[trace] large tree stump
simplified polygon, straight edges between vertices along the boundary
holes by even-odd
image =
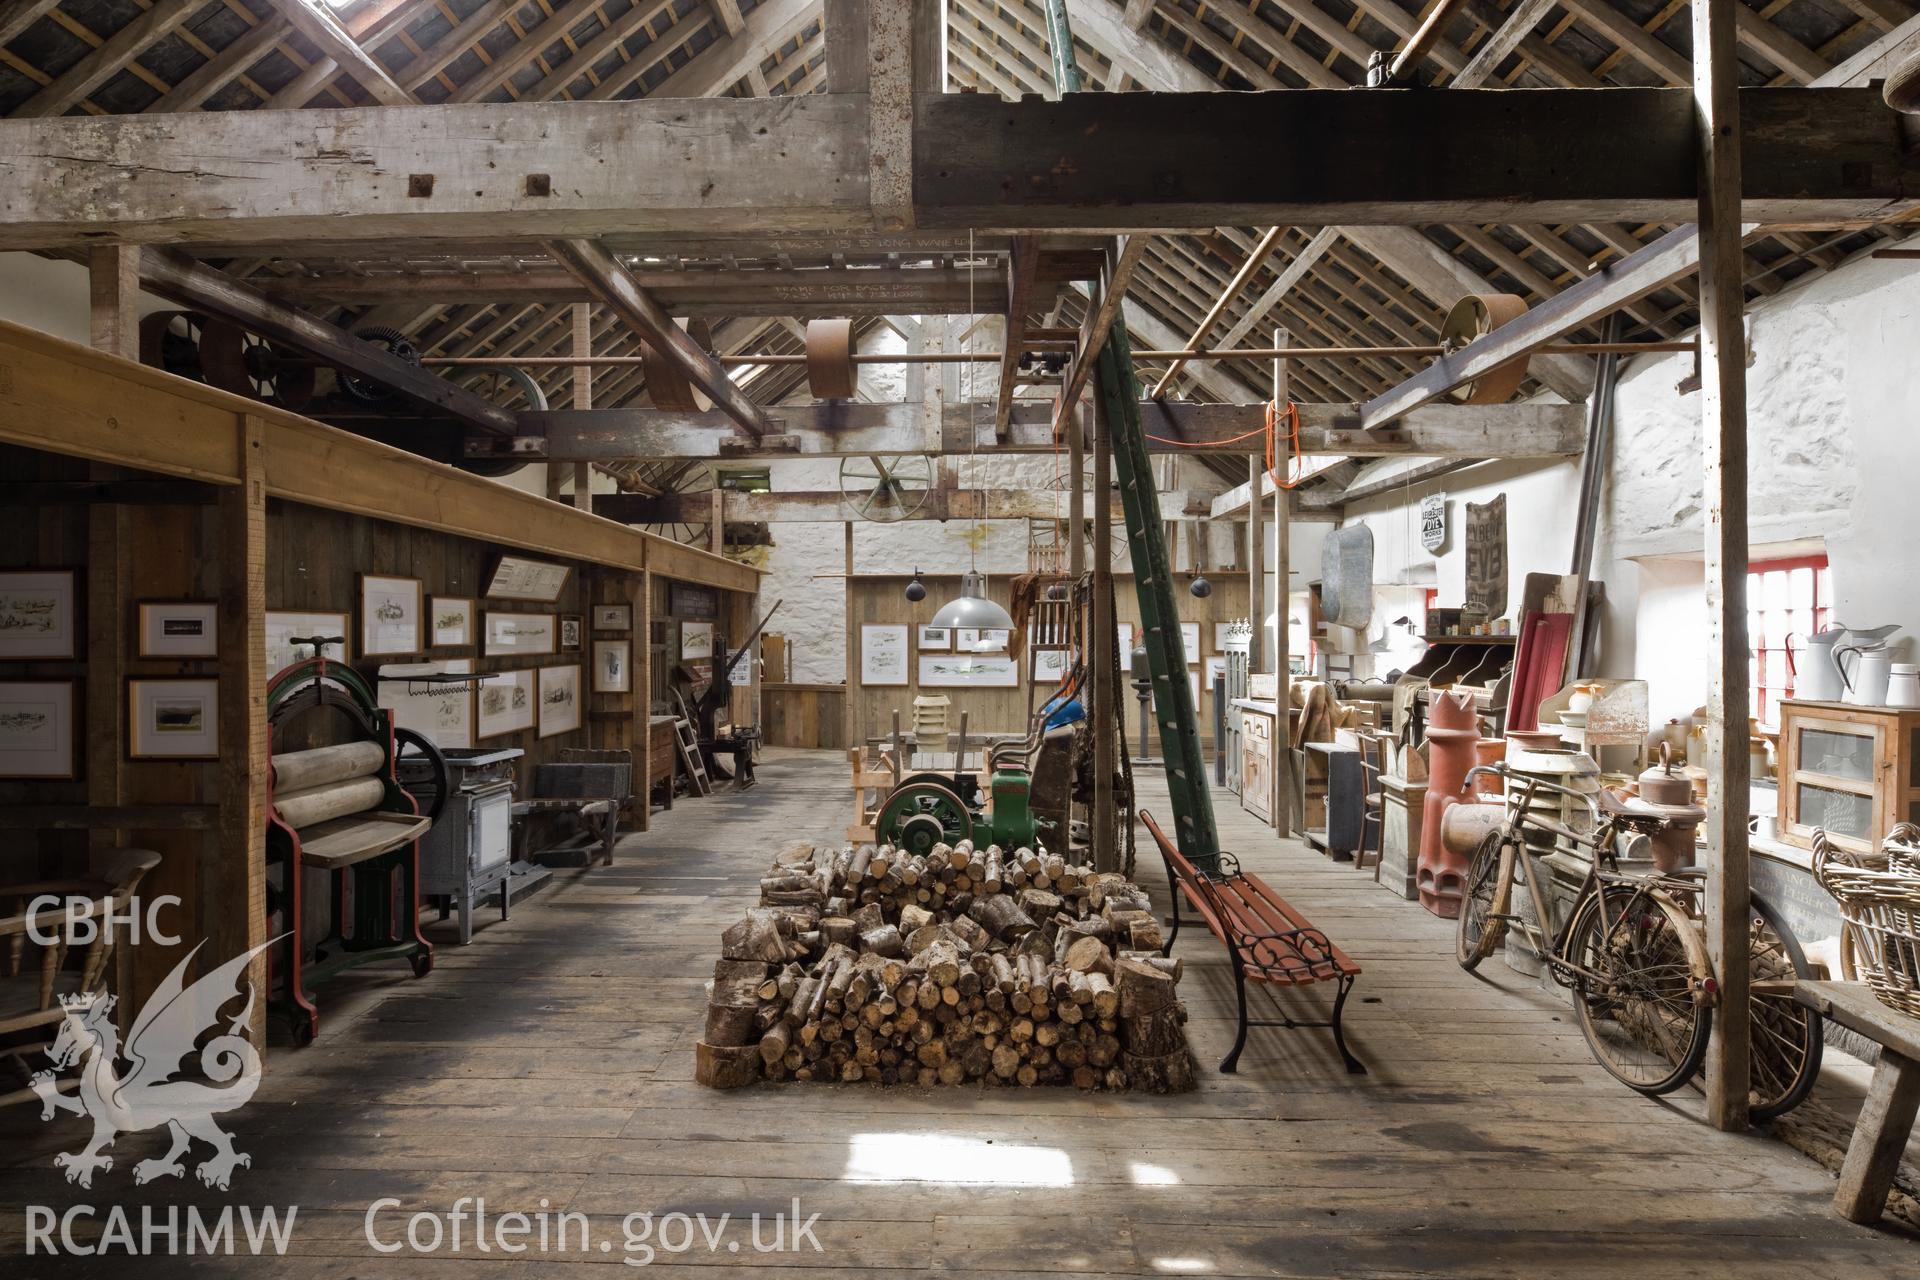
[[[1173,978],[1152,965],[1124,959],[1115,966],[1114,984],[1118,993],[1122,1051],[1120,1065],[1134,1087],[1157,1092],[1184,1091],[1195,1086],[1194,1068],[1186,1045]]]

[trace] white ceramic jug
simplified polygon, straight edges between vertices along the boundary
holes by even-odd
[[[1893,664],[1890,671],[1890,678],[1886,698],[1886,706],[1900,708],[1920,708],[1920,665],[1908,664]]]
[[[1834,627],[1820,633],[1799,637],[1802,643],[1796,663],[1794,698],[1801,700],[1829,702],[1840,702],[1845,687],[1840,669],[1834,657],[1835,646],[1848,634],[1845,627]]]
[[[1891,654],[1886,648],[1844,645],[1836,648],[1834,655],[1836,664],[1840,666],[1846,687],[1844,702],[1864,706],[1886,706],[1891,674]],[[1845,662],[1849,654],[1856,659],[1850,669]]]

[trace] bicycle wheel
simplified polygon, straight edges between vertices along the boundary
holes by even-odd
[[[1585,972],[1574,975],[1574,1005],[1583,1034],[1601,1065],[1629,1087],[1648,1095],[1661,1095],[1684,1085],[1702,1065],[1711,1033],[1712,1007],[1695,999],[1696,984],[1710,973],[1704,952],[1685,914],[1677,907],[1641,891],[1616,887],[1597,889],[1582,901],[1568,931],[1568,959]]]
[[[1471,971],[1493,953],[1505,936],[1508,922],[1504,917],[1510,906],[1514,852],[1503,831],[1495,830],[1487,833],[1470,858],[1463,897],[1456,928],[1456,959],[1463,969]]]
[[[1753,897],[1749,939],[1751,1035],[1750,1116],[1757,1121],[1771,1120],[1802,1103],[1818,1078],[1823,1051],[1823,1021],[1817,1013],[1793,999],[1794,980],[1814,976],[1799,943],[1777,911],[1761,898]]]

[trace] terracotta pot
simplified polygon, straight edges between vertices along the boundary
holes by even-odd
[[[1523,750],[1554,750],[1563,746],[1558,730],[1509,730],[1506,735],[1506,741],[1517,745]]]
[[[1443,690],[1435,692],[1429,711],[1426,736],[1429,747],[1429,780],[1424,804],[1422,842],[1418,860],[1417,885],[1422,907],[1443,918],[1457,918],[1463,893],[1468,857],[1446,851],[1442,838],[1443,819],[1447,808],[1466,797],[1466,775],[1480,761],[1478,748],[1481,740],[1471,692]]]

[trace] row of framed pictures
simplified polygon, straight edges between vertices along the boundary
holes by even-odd
[[[501,671],[481,677],[475,684],[440,687],[412,683],[403,678],[379,681],[379,704],[394,713],[396,726],[417,729],[443,749],[473,747],[477,740],[536,729],[541,739],[576,730],[583,724],[580,693],[581,669],[578,664]],[[633,689],[631,641],[594,640],[590,682],[593,693],[624,693]]]
[[[219,752],[218,678],[154,677],[127,680],[127,758],[134,760],[214,760]],[[71,779],[75,777],[75,680],[0,681],[0,778]]]
[[[1010,657],[994,656],[1007,648],[1007,632],[919,627],[915,635],[920,687],[1018,687],[1018,668]],[[906,687],[909,683],[908,624],[862,624],[860,631],[860,684],[869,687]],[[1064,650],[1040,648],[1029,644],[1031,675],[1035,683],[1056,684],[1069,673],[1069,656]],[[1190,665],[1205,665],[1208,689],[1217,671],[1224,674],[1225,660],[1223,656],[1199,657],[1200,623],[1182,623],[1182,637]],[[1121,653],[1132,653],[1134,624],[1120,621],[1117,625]],[[1197,697],[1201,687],[1198,672],[1188,670]],[[1216,640],[1222,637],[1228,624],[1217,624]]]
[[[79,655],[76,622],[76,571],[67,569],[0,572],[0,660],[73,659]],[[190,658],[217,657],[217,604],[212,601],[137,601],[136,654],[142,658]]]
[[[361,582],[361,622],[357,650],[361,657],[405,656],[440,647],[468,647],[476,644],[475,599],[443,596],[422,597],[419,579],[364,575]],[[582,616],[489,610],[479,615],[478,631],[485,656],[539,656],[562,652],[579,652],[583,646]],[[266,614],[266,662],[269,676],[312,654],[309,647],[294,645],[294,637],[322,636],[347,638],[351,633],[349,616],[346,612],[269,610]],[[591,610],[592,629],[597,632],[629,632],[633,623],[631,605],[594,605]],[[328,656],[347,661],[353,657],[353,645],[344,652],[330,651]],[[428,645],[419,643],[423,632],[431,638]]]

